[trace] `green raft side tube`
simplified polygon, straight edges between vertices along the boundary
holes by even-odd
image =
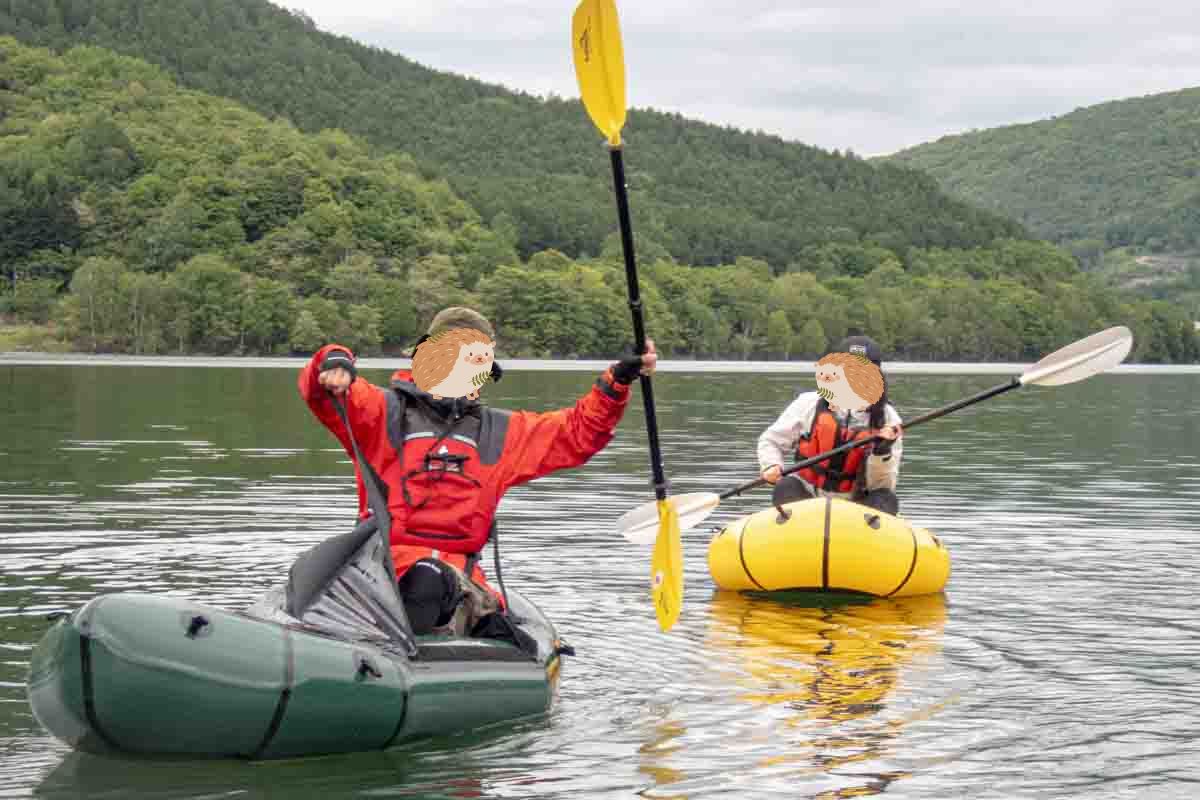
[[[531,656],[505,641],[446,637],[421,637],[416,657],[173,597],[128,593],[100,595],[54,625],[33,650],[27,693],[35,716],[47,731],[80,751],[144,756],[278,758],[380,749],[412,737],[447,733],[548,711],[553,701],[559,665],[559,642],[553,627],[535,606],[516,592],[510,592],[512,607],[523,628],[538,644],[538,656]]]
[[[561,663],[560,640],[554,627],[539,609],[519,592],[509,590],[507,594],[511,613],[521,629],[537,642],[538,654],[534,660],[508,642],[487,639],[452,637],[418,637],[418,656],[409,662],[411,684],[406,718],[397,740],[448,733],[543,713],[549,710],[554,702]]]

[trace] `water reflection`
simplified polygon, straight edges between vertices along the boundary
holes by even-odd
[[[883,792],[890,783],[908,776],[906,772],[878,770],[886,762],[890,745],[902,730],[905,718],[885,713],[889,697],[904,680],[905,672],[939,651],[948,612],[943,594],[894,599],[872,599],[791,592],[752,595],[718,591],[712,599],[706,651],[720,655],[716,668],[736,700],[754,707],[769,724],[769,736],[777,743],[773,753],[756,759],[756,770],[785,770],[826,784],[839,769],[863,762],[879,762],[848,785],[817,792],[816,797],[850,797]]]
[[[226,759],[206,761],[129,760],[70,752],[37,784],[33,796],[50,800],[86,798],[121,800],[132,796],[144,800],[182,800],[186,798],[251,797],[259,798],[400,797],[410,800],[457,800],[497,796],[480,776],[479,751],[512,734],[512,728],[497,727],[454,737],[436,738],[390,750],[298,759],[252,762]],[[441,762],[448,758],[456,760],[454,770]],[[512,783],[528,783],[531,776],[525,775]]]
[[[0,367],[0,553],[0,796],[68,798],[369,797],[626,798],[829,798],[880,794],[904,800],[951,797],[1191,797],[1200,761],[1200,628],[1195,586],[1196,519],[1200,509],[1200,375],[1100,376],[1078,385],[1017,391],[911,431],[900,488],[906,516],[944,539],[956,559],[946,601],[939,596],[820,608],[730,594],[713,595],[706,565],[707,529],[684,533],[686,591],[683,617],[668,635],[657,631],[648,595],[648,552],[626,544],[612,528],[617,516],[652,497],[643,415],[636,397],[612,444],[587,464],[509,492],[500,511],[505,579],[537,600],[580,652],[565,665],[561,701],[549,718],[502,729],[490,737],[304,763],[134,764],[74,755],[39,729],[24,694],[29,651],[49,624],[44,617],[112,589],[162,592],[233,608],[256,600],[312,543],[345,530],[357,507],[350,461],[295,397],[295,370]],[[812,374],[772,375],[739,368],[737,374],[665,374],[656,381],[660,436],[672,492],[725,490],[756,476],[755,439],[800,389],[811,387]],[[488,397],[500,408],[559,408],[590,387],[593,375],[512,370]],[[995,376],[900,374],[893,383],[895,403],[909,418],[996,384]],[[760,490],[724,503],[705,525],[718,527],[761,508],[769,494]]]
[[[667,765],[664,760],[683,748],[682,738],[686,732],[686,728],[682,722],[674,720],[656,722],[650,740],[638,747],[638,772],[648,776],[654,780],[656,786],[670,787],[675,788],[687,779],[687,774],[683,771]],[[686,800],[690,796],[685,793],[662,793],[653,789],[637,792],[641,796],[658,800]]]
[[[716,652],[731,655],[744,672],[731,682],[745,690],[739,696],[750,703],[787,704],[807,719],[847,720],[875,713],[897,680],[900,669],[917,655],[935,652],[947,618],[946,598],[942,593],[908,598],[872,599],[801,592],[747,593],[718,591],[713,596],[710,611],[711,626],[707,641]]]

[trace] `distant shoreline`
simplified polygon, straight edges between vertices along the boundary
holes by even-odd
[[[71,353],[0,352],[0,366],[93,366],[227,368],[282,368],[299,370],[309,359],[305,357],[267,357],[145,356]],[[712,373],[716,372],[809,373],[816,367],[814,361],[759,361],[662,359],[657,370],[663,373]],[[885,371],[891,374],[1019,374],[1034,362],[1007,363],[953,362],[898,362],[885,362]],[[513,371],[600,371],[612,364],[611,360],[527,359],[499,359],[503,369]],[[1117,374],[1200,374],[1200,365],[1122,364],[1110,372]],[[371,358],[365,357],[358,360],[358,368],[366,370],[392,370],[410,367],[411,359],[385,357]]]

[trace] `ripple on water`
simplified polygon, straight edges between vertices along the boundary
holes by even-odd
[[[137,765],[76,755],[41,732],[24,697],[24,670],[47,613],[74,607],[100,591],[133,589],[186,596],[228,608],[245,605],[282,579],[296,554],[352,524],[357,501],[349,458],[305,417],[244,412],[256,425],[237,432],[210,410],[220,405],[203,382],[164,396],[153,426],[130,422],[115,410],[90,429],[70,417],[44,449],[46,464],[0,460],[0,520],[4,565],[0,605],[0,795],[49,797],[424,796],[547,797],[963,797],[996,798],[1189,797],[1200,779],[1200,706],[1192,689],[1200,682],[1200,607],[1193,588],[1200,463],[1190,447],[1156,453],[1147,436],[1186,443],[1180,407],[1157,407],[1142,420],[1143,392],[1126,398],[1114,389],[1115,416],[1137,424],[1028,425],[1030,408],[1058,420],[1078,405],[1042,406],[1032,395],[907,432],[901,493],[904,515],[945,540],[955,562],[946,596],[854,604],[798,602],[716,593],[706,571],[710,533],[767,502],[762,488],[728,500],[699,528],[684,533],[685,597],[681,621],[668,633],[659,632],[649,598],[650,547],[628,544],[614,529],[617,517],[654,497],[641,410],[631,411],[612,445],[585,465],[510,491],[500,515],[504,579],[540,604],[579,654],[566,660],[558,705],[546,717],[376,753],[274,764]],[[757,477],[755,439],[791,397],[798,380],[746,374],[734,391],[709,377],[669,376],[660,396],[660,432],[671,493],[729,490]],[[925,376],[896,381],[909,417],[987,386]],[[528,396],[551,407],[537,385]],[[290,373],[278,391],[295,393]],[[919,384],[921,407],[907,401]]]

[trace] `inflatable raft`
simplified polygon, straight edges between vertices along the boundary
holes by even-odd
[[[552,705],[563,647],[545,615],[518,593],[510,591],[506,638],[413,636],[398,594],[388,546],[370,521],[352,533],[322,543],[295,562],[287,583],[244,612],[224,610],[173,597],[126,593],[99,595],[55,624],[36,647],[31,660],[27,691],[34,715],[48,731],[79,751],[140,756],[278,758],[386,748],[410,738],[447,733],[544,712]]]
[[[708,548],[708,564],[713,579],[721,589],[769,591],[792,589],[852,592],[881,597],[902,597],[942,592],[950,573],[950,555],[937,536],[902,519],[841,498],[818,498],[794,502],[765,510],[735,520],[715,535]]]

